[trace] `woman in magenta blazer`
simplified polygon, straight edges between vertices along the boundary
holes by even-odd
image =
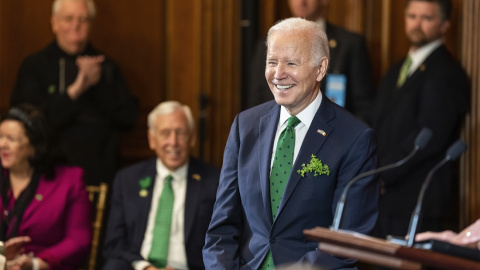
[[[5,242],[7,262],[7,269],[76,269],[81,262],[87,258],[90,249],[92,229],[91,230],[90,204],[83,180],[83,172],[81,168],[62,165],[61,151],[56,146],[60,144],[55,138],[45,118],[39,110],[29,105],[22,105],[10,109],[0,122],[0,240]]]

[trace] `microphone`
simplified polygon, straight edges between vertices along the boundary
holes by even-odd
[[[424,195],[427,188],[434,173],[442,166],[448,162],[453,161],[457,159],[465,152],[467,148],[467,144],[460,139],[453,144],[449,147],[444,158],[434,167],[430,170],[421,188],[415,208],[410,221],[408,232],[407,247],[412,247],[414,243],[416,231],[420,223],[420,216]]]
[[[376,174],[387,170],[401,166],[415,155],[417,151],[422,149],[426,146],[432,135],[432,131],[428,128],[424,127],[417,136],[414,142],[414,148],[410,154],[406,157],[401,160],[391,164],[386,165],[382,167],[362,173],[353,178],[345,187],[337,204],[332,226],[330,228],[331,230],[336,231],[339,229],[340,223],[342,216],[347,194],[351,186],[358,180],[362,178]]]

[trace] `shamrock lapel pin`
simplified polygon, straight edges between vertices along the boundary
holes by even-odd
[[[302,164],[302,169],[296,171],[304,178],[306,173],[313,173],[315,177],[323,174],[328,175],[330,175],[329,165],[325,164],[314,155],[312,153],[311,158],[311,159],[309,164]]]
[[[139,179],[140,191],[139,193],[140,197],[147,197],[148,195],[148,189],[151,185],[152,181],[150,176],[148,176],[144,178],[140,180]]]

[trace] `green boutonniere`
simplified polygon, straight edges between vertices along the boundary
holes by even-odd
[[[140,189],[139,195],[142,197],[146,197],[148,194],[148,190],[147,190],[151,185],[152,181],[150,176],[148,176],[140,180],[139,181]]]
[[[309,164],[305,165],[306,164],[302,164],[302,169],[297,171],[302,177],[304,177],[306,172],[307,173],[314,173],[314,176],[316,176],[324,174],[329,175],[330,173],[329,166],[325,164],[323,164],[321,160],[317,159],[315,155],[312,154],[312,158]]]

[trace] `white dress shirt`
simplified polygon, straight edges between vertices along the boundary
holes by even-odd
[[[301,122],[295,128],[295,142],[293,164],[295,161],[307,132],[320,105],[322,100],[322,94],[320,91],[319,93],[313,102],[307,106],[304,110],[297,114],[296,116]],[[288,118],[291,116],[287,110],[281,105],[280,116],[273,147],[271,162],[271,167],[273,164],[277,143],[280,135],[287,126]]]
[[[417,69],[433,51],[439,47],[443,44],[443,40],[442,39],[438,39],[438,40],[433,41],[421,47],[414,51],[410,49],[408,54],[412,60],[412,63],[408,71],[408,76],[412,75]]]
[[[154,225],[157,212],[158,204],[164,185],[164,178],[170,174],[174,177],[171,183],[174,194],[174,200],[170,238],[167,260],[167,266],[180,270],[188,270],[187,258],[185,249],[184,226],[185,200],[186,196],[187,180],[188,164],[184,165],[173,172],[169,171],[162,163],[161,161],[157,159],[157,174],[153,190],[151,207],[149,213],[147,226],[140,253],[145,260],[143,261],[135,261],[131,264],[135,270],[142,270],[147,266],[151,265],[147,260],[151,249]]]

